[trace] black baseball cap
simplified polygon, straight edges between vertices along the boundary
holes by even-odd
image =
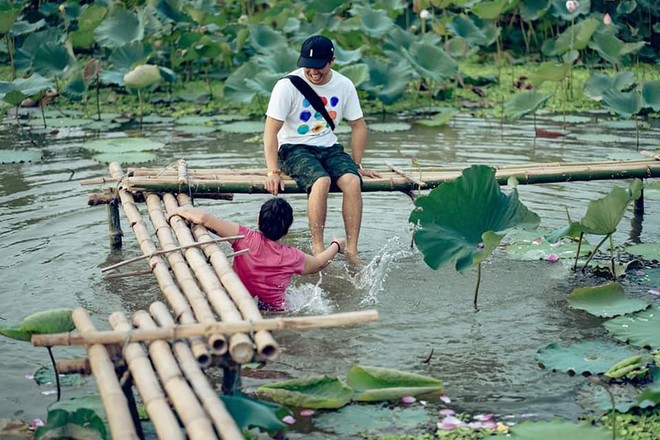
[[[321,35],[316,35],[310,37],[304,41],[301,48],[301,53],[297,65],[298,67],[302,67],[318,69],[323,68],[334,56],[334,47],[331,40]]]

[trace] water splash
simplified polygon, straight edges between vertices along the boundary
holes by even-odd
[[[392,237],[387,241],[383,247],[369,263],[360,269],[357,273],[351,274],[348,267],[348,278],[356,289],[367,291],[360,303],[361,306],[378,304],[378,293],[384,289],[385,282],[390,269],[390,265],[398,259],[409,256],[414,252],[406,246],[402,246],[400,237]]]
[[[287,308],[290,313],[299,314],[312,314],[319,315],[330,314],[335,311],[335,306],[332,300],[328,298],[328,293],[320,287],[323,277],[321,272],[317,284],[306,283],[293,286],[291,284],[287,290]]]

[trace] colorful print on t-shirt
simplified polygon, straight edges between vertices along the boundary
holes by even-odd
[[[328,125],[321,113],[313,109],[310,102],[304,97],[302,105],[304,109],[299,116],[300,123],[296,129],[298,134],[303,135],[308,133],[317,134],[321,133]],[[327,110],[328,102],[331,108],[336,107],[339,103],[339,99],[336,95],[329,99],[324,96],[319,96]],[[337,112],[333,110],[328,110],[328,113],[335,122],[337,117]]]

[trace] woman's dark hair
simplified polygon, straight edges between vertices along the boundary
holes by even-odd
[[[291,205],[284,199],[280,197],[275,197],[265,202],[261,207],[258,222],[259,230],[269,239],[275,241],[286,235],[293,221],[293,211]]]

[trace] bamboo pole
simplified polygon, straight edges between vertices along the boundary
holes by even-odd
[[[64,359],[56,361],[56,367],[59,374],[79,374],[87,376],[91,374],[91,367],[90,363],[89,358],[78,358],[76,359]]]
[[[126,360],[128,367],[146,410],[159,438],[178,439],[185,439],[177,419],[170,406],[158,380],[157,376],[142,344],[134,342],[124,345],[123,355]],[[129,332],[134,328],[121,312],[113,312],[108,319],[113,330]]]
[[[178,181],[179,185],[188,185],[189,180],[188,179],[187,165],[185,160],[184,159],[180,159],[178,163],[178,170],[177,168],[178,174]]]
[[[188,438],[193,440],[198,439],[204,440],[218,438],[212,425],[195,394],[184,377],[172,353],[169,343],[160,339],[150,343],[148,349],[152,361],[168,396],[184,426]],[[138,311],[133,316],[133,321],[139,328],[148,329],[154,329],[158,328],[149,314],[144,311]]]
[[[105,410],[112,438],[117,440],[134,439],[139,438],[130,413],[127,399],[123,392],[116,376],[114,366],[105,346],[98,344],[88,345],[87,350],[92,371],[94,375]],[[86,310],[82,308],[76,308],[72,314],[72,319],[79,333],[83,335],[89,332],[95,332],[94,326]]]
[[[206,259],[200,249],[192,247],[184,251],[186,260],[206,294],[209,301],[218,315],[226,322],[234,322],[243,321],[243,318],[222,286],[215,273],[208,264]],[[187,245],[195,242],[193,235],[184,220],[180,216],[172,215],[178,204],[173,194],[163,194],[163,201],[167,210],[171,225],[181,245]],[[250,362],[254,357],[254,350],[252,341],[246,333],[236,333],[229,338],[229,352],[232,358],[239,364]]]
[[[204,294],[199,287],[181,252],[168,252],[167,259],[178,283],[191,306],[198,323],[212,323],[216,321],[215,317]],[[177,246],[165,215],[162,211],[160,198],[154,194],[150,194],[146,197],[149,216],[156,231],[162,250],[171,251],[178,248],[188,249],[192,247],[191,243],[181,246]],[[227,352],[227,338],[221,334],[210,336],[208,342],[214,354],[221,355]]]
[[[108,217],[109,237],[111,248],[118,249],[122,247],[122,238],[123,234],[121,228],[120,218],[119,211],[119,202],[116,198],[106,205],[107,217]]]
[[[174,281],[164,260],[159,256],[154,256],[149,259],[149,265],[158,282],[160,289],[173,309],[179,322],[183,324],[191,324],[196,322],[190,306]],[[124,212],[129,221],[142,250],[143,254],[150,255],[157,251],[145,225],[141,215],[135,204],[133,196],[121,186],[118,192]],[[210,365],[212,359],[208,352],[205,341],[196,338],[191,343],[192,348],[200,364],[206,366]],[[118,163],[111,163],[109,167],[111,175],[115,178],[121,179],[123,173]]]
[[[195,225],[192,230],[197,242],[209,243],[201,248],[208,258],[220,281],[227,291],[245,319],[254,322],[263,318],[254,299],[232,268],[227,258],[217,244],[215,244],[208,230],[203,225]],[[279,346],[270,333],[265,331],[259,331],[254,334],[254,340],[259,354],[263,359],[273,360],[279,353]],[[180,206],[192,206],[189,196],[181,193],[177,196]]]
[[[243,435],[223,403],[218,397],[216,391],[212,386],[194,358],[189,346],[184,340],[177,340],[172,343],[173,352],[182,371],[198,397],[204,409],[210,418],[220,436],[224,440],[243,440]],[[173,327],[175,323],[164,304],[158,301],[151,304],[149,311],[157,323],[162,327]]]
[[[254,332],[262,330],[273,331],[287,329],[297,329],[324,328],[363,324],[378,320],[378,312],[374,310],[339,313],[331,315],[267,318],[254,322],[243,321],[237,322],[216,322],[212,324],[182,324],[169,328],[161,328],[154,330],[134,330],[130,332],[102,331],[87,332],[85,333],[75,332],[52,334],[33,334],[31,340],[34,346],[61,346],[99,344],[112,344],[160,340],[168,340],[172,341],[182,338],[189,338],[197,336],[206,336],[216,333],[230,334]]]

